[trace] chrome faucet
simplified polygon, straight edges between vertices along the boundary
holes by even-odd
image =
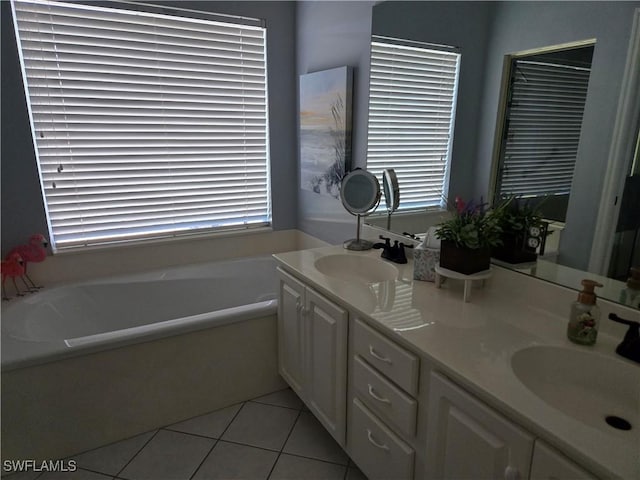
[[[623,357],[627,358],[633,361],[640,363],[640,323],[635,321],[624,319],[611,312],[608,318],[612,320],[629,326],[629,327],[622,341],[616,349],[616,353]]]

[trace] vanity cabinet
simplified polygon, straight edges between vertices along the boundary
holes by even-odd
[[[535,443],[532,462],[530,480],[582,479],[583,480],[595,480],[597,478],[551,447],[538,439]]]
[[[427,476],[431,479],[451,479],[466,478],[515,480],[528,478],[533,450],[534,437],[493,410],[437,372],[431,372],[428,424],[427,433]]]
[[[348,312],[344,309],[307,286],[278,267],[279,290],[278,307],[278,323],[279,371],[282,376],[339,444],[344,447],[345,441],[346,417],[346,387]]]
[[[474,385],[463,380],[460,386],[450,379],[455,373],[445,374],[450,365],[442,365],[442,372],[436,371],[435,360],[427,349],[416,346],[401,335],[395,335],[379,325],[379,321],[360,313],[362,308],[352,307],[348,297],[329,284],[323,287],[341,302],[337,303],[278,266],[279,289],[278,306],[278,358],[280,374],[369,479],[418,480],[453,479],[486,479],[531,480],[579,478],[587,480],[597,478],[577,464],[524,429],[484,402],[482,393],[477,397],[466,390]]]

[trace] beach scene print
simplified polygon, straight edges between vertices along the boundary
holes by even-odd
[[[350,160],[351,114],[351,71],[347,66],[300,76],[300,139],[301,161],[301,188],[322,195],[327,195],[339,198],[340,184]]]

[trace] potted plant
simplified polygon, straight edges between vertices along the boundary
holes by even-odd
[[[491,248],[499,244],[501,230],[492,211],[487,210],[485,203],[476,204],[472,201],[466,203],[457,196],[455,202],[455,210],[451,218],[439,224],[435,232],[436,237],[441,240],[440,267],[466,274],[472,274],[488,269],[490,265]]]
[[[492,248],[492,257],[511,263],[520,263],[536,261],[537,256],[536,250],[546,233],[539,208],[539,204],[533,207],[529,199],[525,200],[516,196],[508,196],[500,201],[493,210],[493,214],[501,230],[501,243]]]

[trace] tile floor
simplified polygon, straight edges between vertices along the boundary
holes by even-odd
[[[71,457],[77,462],[78,469],[74,472],[25,472],[2,477],[7,480],[198,480],[238,479],[301,480],[307,479],[330,480],[367,480],[344,452],[291,390],[287,389],[235,405]]]

